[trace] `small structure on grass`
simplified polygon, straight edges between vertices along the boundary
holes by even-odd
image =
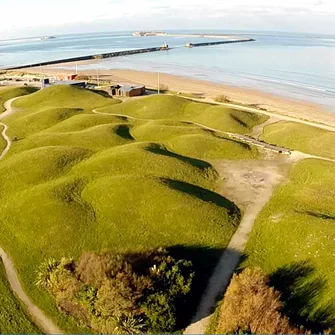
[[[62,81],[75,80],[78,75],[76,74],[60,74],[56,76],[56,79],[60,81]]]
[[[50,79],[46,78],[45,78],[41,80],[41,88],[44,88],[49,86],[58,85],[66,85],[79,87],[84,88],[86,87],[86,82],[82,81],[68,80],[58,80],[50,82]]]
[[[144,95],[146,90],[144,85],[115,85],[108,88],[107,91],[110,95],[125,97],[131,97]]]

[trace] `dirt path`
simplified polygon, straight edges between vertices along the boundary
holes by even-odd
[[[7,276],[8,281],[12,290],[26,307],[32,319],[38,326],[41,330],[48,334],[62,334],[63,332],[33,303],[24,291],[21,284],[15,269],[15,267],[9,255],[0,247],[0,256],[3,262]],[[8,126],[1,122],[0,123],[4,128],[1,134],[7,143],[6,148],[2,152],[0,156],[0,160],[2,160],[8,152],[11,146],[11,141],[6,133]],[[0,115],[0,120],[2,120],[15,112],[15,110],[11,108],[11,102],[17,99],[17,98],[7,101],[4,105],[6,111]]]
[[[0,121],[0,126],[4,127],[3,128],[1,135],[5,140],[7,144],[6,143],[6,147],[5,147],[0,155],[0,160],[6,155],[9,150],[11,146],[11,141],[9,137],[8,137],[6,133],[8,128],[9,127],[1,122]]]
[[[279,165],[286,164],[289,157],[281,157],[274,160],[221,161],[212,161],[213,166],[224,180],[220,181],[218,192],[233,201],[245,212],[238,228],[227,247],[215,269],[206,289],[202,297],[196,313],[189,327],[185,330],[184,334],[204,334],[209,325],[210,319],[217,300],[218,296],[223,293],[228,285],[242,254],[255,221],[258,215],[270,198],[275,188],[285,179],[284,170]]]

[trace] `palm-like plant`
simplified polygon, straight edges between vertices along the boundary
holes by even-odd
[[[38,271],[37,278],[35,284],[39,287],[45,289],[46,289],[50,286],[51,282],[51,275],[57,268],[59,264],[59,262],[54,259],[48,259],[43,262],[40,266]]]

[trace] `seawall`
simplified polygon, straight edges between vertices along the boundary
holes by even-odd
[[[26,69],[31,67],[35,67],[53,65],[64,63],[76,62],[89,60],[110,58],[122,56],[151,52],[155,52],[165,50],[172,49],[174,48],[170,48],[166,49],[162,46],[156,47],[139,49],[120,51],[91,55],[68,58],[55,60],[36,63],[16,66],[4,68],[1,68],[1,70],[13,70]],[[223,44],[235,43],[250,42],[255,40],[253,39],[239,39],[241,40],[218,41],[212,42],[192,43],[188,46],[195,47],[216,45]]]
[[[37,67],[41,66],[54,65],[62,63],[67,63],[79,61],[91,60],[96,59],[100,59],[116,57],[127,55],[137,54],[141,53],[161,51],[163,47],[152,47],[154,48],[149,48],[130,50],[121,51],[99,54],[91,55],[75,57],[50,61],[43,62],[23,65],[5,68],[0,69],[3,70],[14,70],[25,69],[31,67]]]
[[[242,43],[256,41],[253,39],[242,39],[240,40],[221,41],[206,42],[198,43],[190,43],[190,45],[188,46],[195,47],[207,46],[216,45],[224,44],[237,43]]]

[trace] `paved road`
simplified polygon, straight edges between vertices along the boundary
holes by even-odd
[[[9,255],[0,247],[0,256],[4,265],[8,280],[12,290],[22,302],[26,307],[28,311],[33,320],[39,327],[43,331],[48,334],[60,334],[64,333],[55,325],[52,320],[47,317],[30,299],[24,291],[17,274],[13,263]],[[8,126],[1,122],[0,123],[4,128],[1,134],[7,143],[6,147],[3,151],[0,156],[0,160],[2,160],[8,152],[11,146],[11,141],[6,133]],[[15,112],[15,110],[11,108],[11,102],[18,98],[7,101],[4,105],[6,111],[0,115],[0,120],[4,119]]]

